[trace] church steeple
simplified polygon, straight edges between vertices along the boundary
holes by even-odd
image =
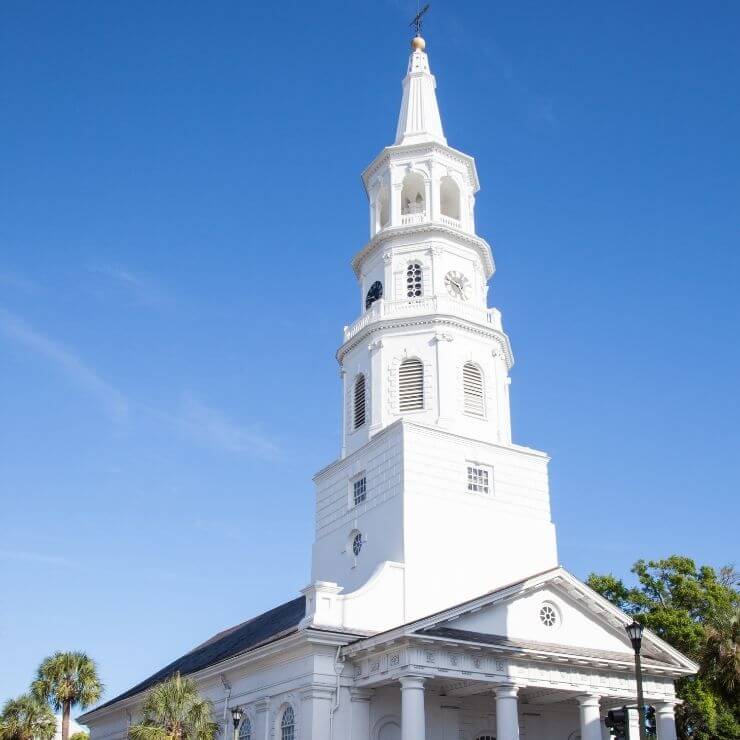
[[[422,142],[437,142],[446,145],[435,89],[436,81],[430,70],[428,57],[425,51],[425,40],[420,36],[416,36],[412,41],[412,53],[410,57],[407,74],[403,81],[403,95],[394,145],[416,144]]]

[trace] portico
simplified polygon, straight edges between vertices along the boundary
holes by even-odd
[[[601,740],[608,737],[603,720],[609,709],[636,703],[636,687],[632,657],[623,627],[624,615],[559,568],[416,622],[350,643],[341,652],[346,665],[343,673],[370,703],[358,711],[369,711],[368,734],[352,735],[366,740],[446,740],[450,738],[513,740],[520,737]],[[693,663],[651,634],[644,644],[644,687],[646,702],[656,707],[660,740],[675,740],[675,678],[692,673]],[[557,629],[542,622],[540,631],[528,630],[535,637],[548,635],[550,641],[519,638],[516,629],[527,609],[538,614],[544,602],[557,614]],[[396,729],[381,736],[379,727],[387,726]],[[588,616],[591,635],[585,636]],[[545,611],[547,624],[553,616]]]

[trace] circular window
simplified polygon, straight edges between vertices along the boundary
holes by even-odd
[[[558,625],[558,614],[556,610],[552,605],[546,603],[541,606],[539,613],[540,620],[545,627],[552,628]]]
[[[363,542],[361,533],[357,532],[354,536],[352,542],[352,551],[355,557],[359,556],[362,548]]]

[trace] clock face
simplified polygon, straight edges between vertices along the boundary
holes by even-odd
[[[445,283],[448,293],[452,296],[461,300],[467,300],[470,295],[470,282],[461,272],[455,271],[449,271],[445,277]]]
[[[372,304],[383,296],[383,287],[381,281],[375,281],[371,286],[367,294],[365,304],[366,309],[369,309]]]

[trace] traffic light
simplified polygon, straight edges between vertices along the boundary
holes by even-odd
[[[604,721],[606,726],[610,731],[610,735],[617,740],[629,740],[629,715],[627,707],[622,708],[609,711]]]

